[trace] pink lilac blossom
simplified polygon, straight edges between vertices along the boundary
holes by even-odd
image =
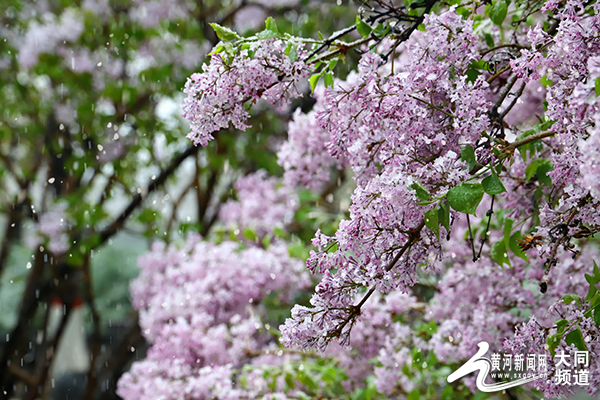
[[[288,125],[288,140],[283,144],[278,152],[278,162],[285,169],[284,178],[285,185],[292,187],[299,185],[313,189],[319,188],[330,179],[330,173],[333,168],[343,169],[347,164],[344,155],[334,159],[323,144],[328,142],[330,135],[328,131],[321,128],[317,120],[317,112],[322,106],[324,87],[318,86],[312,95],[318,100],[313,110],[306,114],[297,109]]]
[[[79,38],[84,29],[83,19],[79,12],[72,8],[68,8],[58,18],[53,14],[44,14],[40,22],[34,20],[29,25],[26,33],[23,39],[23,43],[19,47],[19,53],[17,58],[20,66],[26,69],[30,69],[36,65],[41,54],[53,52],[57,47],[65,42],[74,42]]]
[[[265,11],[262,7],[254,5],[249,5],[236,12],[234,19],[234,23],[237,31],[242,32],[258,30],[261,25],[263,25],[267,15]]]
[[[449,187],[462,183],[468,175],[467,168],[457,155],[460,151],[459,144],[474,143],[488,126],[487,110],[491,107],[485,98],[486,83],[481,78],[470,84],[460,75],[477,56],[472,26],[451,10],[439,16],[429,15],[425,18],[428,41],[409,41],[405,50],[411,52],[410,62],[394,75],[378,72],[381,59],[375,54],[365,54],[360,62],[357,82],[326,90],[323,108],[316,113],[321,129],[331,134],[326,145],[332,157],[346,157],[354,173],[357,187],[352,197],[349,220],[341,222],[334,240],[339,246],[334,252],[313,252],[308,262],[324,274],[311,300],[312,307],[294,306],[291,317],[281,329],[283,344],[303,348],[323,348],[334,335],[343,343],[348,343],[354,303],[360,299],[361,288],[370,287],[385,293],[393,291],[408,292],[417,279],[417,269],[422,264],[434,266],[439,262],[440,250],[439,243],[431,231],[419,228],[424,214],[430,207],[416,205],[417,199],[411,185],[418,182],[437,196],[445,194]],[[429,101],[447,105],[435,110],[428,106]],[[430,157],[432,162],[423,165],[414,160]],[[396,255],[404,245],[406,254]],[[451,65],[456,72],[454,78],[449,72]],[[320,236],[318,242],[330,240]],[[389,267],[397,261],[395,268]]]
[[[265,170],[261,170],[239,178],[234,185],[238,200],[229,200],[221,206],[219,213],[220,220],[227,226],[237,227],[241,230],[253,229],[261,238],[275,228],[284,228],[290,223],[299,204],[297,197],[291,190],[281,185],[276,177],[269,177]]]
[[[532,111],[519,115],[524,109],[519,103],[507,117],[511,124],[519,124],[534,111],[542,117],[540,77],[545,73],[550,83],[546,91],[547,110],[542,119],[556,121],[552,127],[555,136],[540,156],[552,159],[555,171],[550,173],[557,192],[537,180],[527,180],[525,160],[517,152],[502,179],[509,191],[496,197],[496,205],[514,218],[529,217],[538,207],[541,224],[535,233],[545,238],[543,244],[528,252],[529,262],[512,256],[510,269],[493,263],[488,245],[479,261],[473,261],[464,218],[453,212],[455,222],[450,233],[441,228],[441,236],[449,235],[449,242],[440,242],[428,228],[423,227],[423,214],[433,206],[420,203],[412,186],[417,182],[437,198],[472,177],[458,155],[467,143],[476,148],[477,160],[485,164],[494,159],[491,150],[477,146],[482,132],[489,131],[490,89],[482,75],[473,81],[464,76],[471,63],[479,59],[479,46],[470,21],[465,21],[451,9],[441,15],[428,15],[425,19],[426,33],[417,32],[402,48],[402,62],[392,71],[377,54],[364,54],[357,74],[325,91],[314,110],[307,114],[296,113],[290,127],[289,140],[280,153],[280,162],[285,168],[287,181],[312,186],[329,178],[309,162],[329,168],[342,159],[352,168],[357,186],[353,195],[349,219],[342,221],[335,235],[329,237],[317,231],[307,265],[312,272],[324,274],[308,306],[294,305],[291,318],[281,328],[281,342],[290,347],[323,349],[333,338],[348,347],[364,344],[364,356],[379,353],[381,366],[375,370],[381,392],[392,394],[396,387],[385,382],[386,378],[401,380],[401,366],[410,363],[406,347],[411,345],[431,349],[440,359],[449,362],[472,357],[477,343],[483,339],[496,346],[526,319],[527,310],[534,309],[534,323],[547,323],[551,317],[544,310],[566,292],[581,293],[585,288],[583,273],[589,270],[599,251],[581,242],[577,261],[569,251],[560,250],[548,281],[551,289],[542,297],[537,285],[545,270],[544,260],[551,252],[551,229],[567,221],[564,215],[576,209],[579,222],[599,226],[597,172],[599,150],[597,137],[598,113],[595,81],[598,77],[599,17],[585,13],[582,2],[570,1],[558,12],[559,3],[548,2],[544,9],[556,11],[559,22],[554,37],[543,32],[540,24],[528,30],[527,39],[531,45],[510,63],[513,74],[526,84],[523,99],[536,100]],[[230,124],[243,129],[249,115],[240,105],[262,96],[265,86],[251,86],[250,92],[241,94],[238,87],[228,100],[208,98],[203,88],[233,74],[233,83],[243,81],[243,63],[253,61],[244,53],[233,59],[234,73],[223,55],[213,55],[210,66],[188,83],[186,110],[196,117],[190,138],[205,145],[213,132]],[[438,291],[427,311],[440,327],[429,344],[405,341],[406,329],[388,320],[388,316],[376,312],[382,298],[410,292],[423,268],[424,273],[441,274]],[[582,319],[590,338],[598,340],[592,322]],[[549,396],[565,393],[547,383],[542,389]],[[370,303],[362,303],[367,288],[377,289]],[[504,239],[496,232],[489,235],[488,242],[496,243]],[[490,207],[489,198],[480,205],[479,217]],[[361,328],[361,316],[371,318],[374,323]],[[556,203],[545,204],[544,195],[554,194]],[[530,231],[537,227],[526,221],[520,229]],[[217,124],[211,120],[214,111],[223,114]],[[533,340],[543,344],[539,333],[529,332]],[[473,225],[481,227],[485,220],[473,217]],[[360,375],[365,371],[350,368],[350,375]],[[312,146],[318,139],[323,145],[321,149]],[[571,236],[578,226],[566,227]],[[371,346],[370,337],[375,337],[378,344]],[[336,344],[327,351],[340,351]]]
[[[382,351],[386,344],[394,343],[396,347],[403,342],[403,350],[409,348],[412,343],[409,336],[410,328],[399,322],[398,316],[409,317],[418,306],[418,301],[413,295],[395,292],[385,296],[376,295],[365,307],[353,328],[351,339],[347,348],[333,342],[327,349],[324,355],[333,356],[337,359],[340,366],[345,369],[345,373],[350,379],[344,383],[347,391],[364,386],[366,376],[374,374],[378,371],[371,360],[375,358],[379,361],[386,358]],[[394,387],[399,386],[409,392],[412,388],[406,379],[401,382],[393,382]],[[382,381],[381,386],[386,385]]]
[[[147,28],[155,27],[163,21],[171,21],[179,19],[184,19],[189,17],[190,13],[189,5],[185,2],[180,0],[163,0],[159,1],[155,0],[136,0],[134,7],[130,8],[129,13],[131,20],[137,22]]]
[[[597,55],[600,50],[600,15],[586,13],[584,3],[579,1],[569,1],[559,8],[558,3],[549,1],[543,9],[554,11],[558,22],[554,37],[543,32],[540,25],[531,28],[527,35],[532,49],[521,49],[521,56],[511,62],[514,73],[530,85],[545,72],[548,84],[546,96],[547,108],[543,120],[553,122],[550,129],[554,136],[548,139],[546,150],[538,156],[552,160],[553,170],[548,173],[556,190],[556,202],[551,205],[543,205],[540,214],[540,223],[535,233],[547,238],[555,228],[569,222],[568,234],[572,235],[582,223],[597,226],[599,220],[597,210],[599,199],[597,172],[598,148],[596,130],[600,104],[595,93],[595,81],[600,76]],[[547,257],[551,257],[556,245],[549,241],[540,246],[540,251]],[[572,224],[573,213],[577,214],[576,223]]]
[[[28,247],[35,248],[41,245],[47,246],[48,250],[55,255],[62,255],[70,248],[68,232],[70,228],[70,219],[66,213],[67,205],[63,203],[56,204],[47,211],[39,216],[38,222],[35,224],[33,236],[27,238]]]
[[[284,104],[288,98],[301,96],[294,85],[301,79],[307,77],[309,69],[302,60],[307,55],[302,45],[298,45],[296,52],[297,60],[292,60],[286,53],[287,42],[279,39],[269,39],[252,43],[249,49],[239,50],[235,56],[230,56],[223,52],[210,55],[210,64],[205,65],[202,73],[195,73],[188,79],[184,91],[187,95],[183,105],[184,115],[190,122],[192,130],[188,136],[195,144],[206,146],[213,138],[212,133],[227,127],[232,123],[235,128],[246,130],[249,114],[245,107],[246,102],[256,103],[261,98],[272,104]]]
[[[135,363],[119,382],[118,394],[125,399],[138,399],[141,393],[148,393],[152,398],[167,399],[218,399],[261,398],[262,394],[255,390],[242,388],[234,384],[234,370],[251,361],[253,354],[272,347],[276,341],[260,318],[265,315],[260,302],[267,296],[274,295],[284,302],[289,302],[294,293],[310,285],[310,280],[300,261],[289,257],[287,246],[281,243],[274,243],[267,249],[252,247],[241,249],[238,243],[226,242],[216,245],[192,236],[182,248],[155,244],[150,252],[139,259],[141,274],[131,285],[133,304],[140,314],[140,323],[143,334],[152,344],[145,360]]]
[[[531,310],[537,321],[544,323],[552,323],[546,312],[548,307],[567,293],[575,293],[583,297],[587,292],[587,285],[584,277],[584,273],[591,273],[593,262],[600,254],[595,247],[589,246],[582,247],[580,256],[575,261],[570,253],[563,253],[554,269],[548,293],[540,294],[537,285],[544,271],[543,260],[539,259],[537,250],[530,250],[528,262],[516,256],[511,257],[511,266],[502,268],[486,256],[474,263],[467,243],[458,243],[454,238],[459,236],[454,234],[444,247],[446,254],[451,253],[447,260],[451,265],[438,284],[438,290],[428,307],[428,316],[439,324],[437,333],[433,337],[429,345],[439,359],[448,362],[453,362],[470,358],[475,352],[480,341],[487,341],[493,349],[498,349],[504,339],[511,336],[515,326],[523,322],[523,316]],[[455,222],[454,228],[456,233],[466,230],[465,223]],[[492,236],[489,242],[494,243],[503,238]]]
[[[556,333],[556,326],[541,323],[533,316],[530,320],[516,327],[514,336],[504,342],[504,349],[514,354],[521,354],[532,353],[546,355],[547,363],[547,378],[543,378],[533,382],[530,386],[542,391],[545,397],[552,398],[570,397],[575,394],[574,386],[562,383],[558,375],[558,370],[568,368],[560,361],[567,359],[567,364],[573,367],[574,374],[578,376],[581,366],[575,368],[575,352],[579,350],[573,345],[567,345],[564,335],[555,350],[556,357],[550,353],[546,340],[549,335]],[[596,356],[600,350],[600,332],[598,327],[591,317],[583,314],[590,309],[586,306],[580,308],[558,301],[549,308],[549,313],[553,314],[555,319],[564,319],[577,322],[577,324],[568,328],[565,334],[578,327],[581,332],[588,355],[588,365],[584,368],[587,373],[587,385],[582,386],[590,395],[597,395],[600,382],[600,362]],[[575,381],[570,379],[571,383]]]

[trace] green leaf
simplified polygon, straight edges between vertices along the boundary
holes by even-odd
[[[504,241],[500,241],[493,244],[492,246],[490,255],[493,261],[502,266],[506,263],[510,266],[510,264],[506,250],[506,246]]]
[[[311,91],[314,92],[315,89],[321,76],[321,73],[315,73],[317,74],[313,74],[309,79],[309,82],[311,87]]]
[[[562,337],[562,334],[552,334],[547,337],[546,342],[548,346],[548,350],[549,350],[554,359],[556,347],[559,345]]]
[[[597,77],[595,81],[595,92],[596,96],[600,96],[600,77]]]
[[[552,81],[546,76],[548,75],[545,75],[540,78],[540,83],[545,87],[552,86]]]
[[[491,195],[494,195],[506,192],[506,190],[502,182],[493,171],[492,174],[482,180],[482,185],[485,192]]]
[[[530,164],[527,166],[525,171],[526,175],[526,181],[529,181],[541,166],[546,165],[552,165],[550,161],[550,160],[542,158],[539,158],[531,160]]]
[[[373,34],[378,37],[380,38],[384,36],[388,31],[388,27],[385,25],[381,23],[379,23],[373,30]]]
[[[469,145],[467,145],[461,149],[461,160],[465,161],[469,167],[469,170],[471,170],[476,166],[479,164],[476,162],[476,158],[473,146]]]
[[[440,202],[438,205],[438,219],[442,226],[446,228],[447,232],[449,232],[450,228],[450,212],[448,204],[444,202]]]
[[[278,38],[280,35],[280,34],[271,30],[264,30],[256,34],[257,38],[261,40],[265,40],[274,38]]]
[[[429,199],[431,200],[425,200],[416,202],[415,204],[418,205],[429,205],[434,203],[438,200],[434,199]]]
[[[588,293],[586,296],[586,302],[588,302],[596,295],[597,291],[597,289],[594,284],[590,284],[589,287]],[[589,275],[586,274],[586,280]]]
[[[539,181],[544,184],[548,186],[552,186],[552,182],[551,178],[546,174],[554,169],[554,165],[550,162],[541,165],[537,168],[536,172],[536,176]]]
[[[263,239],[262,241],[262,245],[264,249],[268,249],[271,243],[271,239],[272,240],[270,235],[266,235]]]
[[[575,345],[579,350],[583,351],[587,350],[583,336],[581,331],[578,326],[578,328],[568,333],[565,338],[565,342],[569,345]]]
[[[484,39],[486,43],[490,48],[494,47],[494,41],[493,36],[489,33],[485,32],[483,33]]]
[[[464,183],[459,186],[451,188],[448,192],[446,198],[447,196],[448,203],[454,210],[475,215],[477,207],[483,198],[484,192],[483,186],[478,183]]]
[[[593,312],[593,318],[595,323],[597,327],[600,327],[600,311],[597,307]]]
[[[592,276],[588,274],[584,274],[584,276],[587,282],[591,285],[593,285],[593,280]]]
[[[279,34],[279,33],[276,22],[272,17],[268,17],[265,23],[266,30],[268,30],[276,33]]]
[[[562,301],[566,304],[573,303],[571,302],[581,303],[581,297],[573,293],[568,293],[562,297]]]
[[[505,244],[505,248],[509,248],[510,246],[510,237],[512,230],[513,224],[513,220],[506,218],[504,222],[503,235],[503,239]]]
[[[593,276],[592,274],[593,283],[595,284],[600,283],[600,270],[597,265],[595,261],[594,260]]]
[[[497,0],[493,2],[492,1],[492,5],[489,11],[490,18],[495,24],[501,26],[507,14],[508,7],[504,0]]]
[[[363,38],[367,38],[370,34],[372,30],[372,28],[364,21],[357,15],[356,18],[356,28],[359,33]]]
[[[286,54],[290,59],[291,62],[293,62],[297,61],[298,57],[297,50],[297,44],[291,42],[287,45],[286,50]]]
[[[418,389],[415,389],[409,393],[406,399],[409,400],[420,400],[420,393]]]
[[[237,33],[230,29],[219,25],[215,23],[211,23],[210,25],[214,30],[218,38],[223,41],[229,41],[235,39],[241,39],[241,38]]]
[[[245,238],[251,241],[255,241],[259,238],[258,237],[255,231],[249,228],[245,228],[242,233]]]
[[[325,87],[329,88],[333,88],[334,84],[333,72],[327,72],[324,76],[324,81]]]
[[[562,335],[567,327],[568,325],[568,321],[565,319],[557,319],[559,320],[555,321],[555,325],[557,325],[557,333]]]
[[[511,236],[509,243],[509,247],[513,252],[516,256],[528,261],[528,259],[524,251],[520,248],[516,239],[522,239],[522,234],[519,232],[517,232]]]
[[[299,371],[298,375],[297,376],[298,381],[302,384],[308,389],[312,391],[316,391],[319,387],[317,383],[312,379],[313,378],[303,371]]]
[[[435,207],[425,213],[425,224],[429,229],[435,233],[439,241],[439,226],[438,213],[438,209]]]
[[[415,190],[417,198],[424,201],[431,199],[431,196],[428,190],[422,186],[417,182],[415,182],[409,186],[409,188]]]
[[[469,68],[466,72],[467,79],[465,80],[469,83],[474,83],[479,75],[483,75],[481,74],[483,73],[474,68]]]
[[[284,375],[284,379],[288,388],[293,389],[295,388],[295,382],[292,375],[293,374],[287,373]]]

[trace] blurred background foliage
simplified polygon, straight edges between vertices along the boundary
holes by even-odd
[[[181,242],[190,231],[214,238],[225,233],[217,218],[220,205],[235,194],[231,186],[238,177],[262,168],[279,177],[282,172],[274,156],[278,145],[286,136],[286,122],[295,108],[311,109],[312,103],[307,95],[282,111],[259,106],[253,112],[252,127],[245,132],[230,129],[204,150],[189,145],[188,128],[181,115],[182,88],[189,74],[201,70],[206,54],[218,40],[208,23],[215,22],[243,33],[261,30],[267,15],[275,18],[281,30],[305,37],[326,36],[353,23],[358,5],[354,2],[288,1],[87,0],[81,1],[52,0],[38,1],[4,0],[0,9],[0,177],[0,338],[1,365],[20,358],[23,371],[34,375],[43,368],[42,346],[31,346],[43,325],[51,299],[81,297],[95,308],[95,314],[86,306],[88,333],[98,329],[102,334],[102,353],[110,359],[119,348],[110,333],[111,326],[127,326],[118,339],[122,341],[136,333],[130,322],[136,320],[129,301],[129,281],[137,275],[136,259],[155,240]],[[309,242],[317,228],[333,234],[341,215],[337,202],[314,193],[304,191],[290,238],[295,256],[306,257]],[[53,222],[66,227],[66,237],[39,234],[40,228]],[[17,376],[0,365],[0,387],[14,389]],[[351,70],[358,57],[349,56],[343,69]],[[47,220],[58,210],[63,210],[60,222]],[[125,366],[131,359],[119,360]],[[110,366],[116,375],[119,367]]]

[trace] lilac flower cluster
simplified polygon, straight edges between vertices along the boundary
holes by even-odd
[[[139,311],[142,334],[153,344],[146,359],[134,364],[129,372],[119,381],[118,394],[125,399],[137,399],[142,394],[161,399],[201,399],[216,398],[223,399],[258,398],[259,392],[238,387],[233,384],[235,370],[251,360],[253,354],[272,348],[275,341],[269,329],[261,319],[265,312],[260,302],[267,296],[275,296],[283,302],[289,302],[294,293],[310,284],[309,276],[300,261],[289,257],[287,246],[276,242],[266,250],[258,247],[240,248],[237,242],[224,242],[218,245],[203,241],[198,237],[191,237],[183,248],[155,244],[150,252],[138,259],[142,273],[131,285],[133,305]]]
[[[555,348],[553,355],[549,350],[546,338],[557,332],[557,325],[547,328],[533,316],[526,322],[517,327],[514,336],[504,342],[504,349],[514,354],[532,353],[545,355],[547,360],[547,377],[534,382],[530,385],[543,392],[545,397],[552,398],[570,397],[575,394],[573,385],[563,384],[558,376],[559,370],[565,366],[558,366],[565,357],[574,360],[574,355],[578,348],[573,344],[567,344],[564,337]],[[571,321],[578,321],[575,328],[579,329],[588,353],[588,365],[584,368],[586,376],[585,389],[590,395],[597,395],[600,385],[600,362],[596,356],[600,350],[600,332],[596,324],[591,317],[583,314],[590,309],[586,307],[580,308],[565,304],[561,300],[549,307],[549,312],[556,317]],[[575,327],[571,326],[564,335],[568,333]],[[574,366],[574,362],[567,362],[568,366]],[[556,354],[566,355],[557,358]],[[570,376],[569,381],[573,382]]]
[[[227,226],[231,225],[242,230],[247,229],[253,229],[261,238],[275,228],[283,229],[290,222],[299,203],[296,195],[288,188],[280,185],[277,178],[268,176],[266,170],[261,170],[238,179],[234,185],[238,200],[230,200],[222,205],[219,214],[220,220]]]
[[[344,155],[338,154],[336,158],[331,155],[324,143],[328,143],[330,139],[330,133],[319,125],[317,118],[317,111],[322,109],[324,98],[324,90],[323,86],[318,86],[312,96],[318,100],[313,110],[306,114],[297,109],[288,125],[288,139],[281,147],[278,153],[279,162],[285,170],[284,179],[285,185],[291,187],[299,185],[313,189],[317,189],[330,179],[330,170],[335,167],[342,170],[347,164]]]
[[[47,246],[47,249],[55,255],[61,255],[67,252],[70,246],[68,232],[72,223],[66,212],[67,208],[66,204],[59,203],[54,205],[48,210],[39,216],[38,222],[34,226],[35,233],[26,239],[28,246],[32,248],[36,248],[41,245]]]
[[[26,33],[22,40],[18,57],[19,64],[26,69],[34,67],[37,63],[40,55],[46,53],[50,53],[64,43],[76,41],[84,31],[83,15],[71,7],[63,12],[58,19],[54,14],[46,13],[44,14],[41,22],[36,21],[32,21],[29,25]]]
[[[464,19],[453,8],[441,14],[424,16],[424,31],[417,31],[395,50],[400,54],[390,66],[375,51],[363,54],[357,70],[344,80],[335,80],[332,89],[317,88],[315,108],[306,115],[297,110],[288,126],[289,138],[279,152],[279,162],[285,169],[285,185],[315,188],[328,181],[330,169],[351,167],[356,183],[348,220],[343,220],[334,236],[316,232],[307,266],[313,274],[323,274],[308,305],[295,305],[281,331],[283,345],[304,350],[326,348],[341,359],[351,377],[363,375],[371,370],[356,361],[376,357],[379,364],[374,370],[380,392],[396,395],[398,381],[403,390],[411,390],[414,383],[406,381],[401,367],[412,362],[407,346],[431,351],[444,363],[471,358],[478,342],[485,340],[497,346],[533,313],[531,321],[506,343],[510,349],[541,349],[545,342],[544,332],[534,327],[552,322],[545,310],[566,293],[584,294],[584,275],[600,253],[583,240],[576,249],[571,238],[587,238],[600,223],[597,211],[600,201],[600,144],[599,133],[600,31],[599,6],[572,0],[563,3],[548,1],[542,10],[553,12],[558,23],[552,28],[522,26],[515,35],[530,45],[515,44],[514,57],[506,61],[505,70],[472,76],[474,66],[485,52],[471,19]],[[187,82],[185,111],[192,124],[190,139],[205,146],[214,132],[230,124],[245,130],[249,115],[243,104],[263,98],[275,104],[288,95],[288,89],[307,73],[307,65],[286,59],[283,40],[260,41],[234,55],[212,54],[211,64]],[[441,224],[434,230],[425,222],[426,213],[450,202],[445,194],[466,182],[478,182],[489,164],[495,164],[483,174],[499,175],[506,191],[484,199],[472,219],[450,210],[450,224]],[[425,276],[435,282],[433,300],[424,308],[426,318],[439,326],[428,344],[411,335],[410,328],[395,321],[392,304],[398,299],[416,305],[414,285]],[[528,150],[518,148],[515,137],[523,127],[531,134],[542,125],[550,130]],[[596,325],[578,315],[590,347],[597,350],[598,337]],[[526,107],[503,94],[502,85],[515,85]],[[549,396],[567,393],[549,384],[538,386]],[[514,234],[533,233],[520,242],[525,251],[516,250]],[[536,161],[552,167],[535,175],[530,172]],[[545,295],[538,293],[540,279],[553,288]],[[477,254],[473,236],[478,236],[483,250]],[[470,145],[474,153],[472,161],[463,156]],[[231,218],[243,227],[250,223],[237,216]],[[222,215],[238,215],[234,207]],[[349,347],[354,355],[344,354],[342,347]],[[509,70],[512,78],[497,78]]]
[[[286,53],[287,43],[280,39],[268,39],[250,43],[248,48],[241,49],[233,56],[224,52],[211,54],[210,64],[205,65],[202,73],[195,73],[188,79],[184,91],[187,96],[183,104],[184,116],[190,121],[191,131],[188,137],[196,144],[206,146],[213,138],[212,133],[229,126],[231,122],[236,129],[246,129],[249,114],[245,107],[248,102],[255,103],[261,98],[272,104],[283,104],[288,98],[301,96],[295,86],[299,80],[306,77],[309,71],[307,65],[301,61],[307,54],[303,47],[297,45],[295,61]]]
[[[425,19],[428,40],[411,39],[405,46],[409,62],[393,75],[379,67],[381,60],[377,54],[364,55],[359,66],[359,73],[354,82],[341,83],[334,89],[326,91],[323,106],[316,114],[320,129],[330,134],[326,145],[331,157],[347,159],[354,173],[357,187],[352,197],[350,220],[342,221],[334,238],[319,237],[318,242],[335,242],[338,248],[332,252],[327,251],[331,246],[312,253],[308,263],[324,275],[311,300],[312,308],[296,305],[292,310],[292,317],[281,327],[283,344],[305,348],[322,347],[335,337],[347,343],[355,311],[354,304],[359,301],[361,288],[372,287],[384,293],[395,291],[408,292],[417,279],[417,267],[423,263],[434,266],[439,262],[440,252],[439,242],[429,230],[422,229],[424,214],[431,207],[415,205],[418,200],[411,186],[419,184],[428,189],[432,196],[443,196],[450,187],[460,184],[468,178],[468,170],[457,155],[460,151],[459,144],[474,143],[488,124],[485,80],[467,82],[461,74],[475,58],[477,49],[471,25],[452,10],[439,16],[431,15]],[[424,158],[431,159],[428,163],[417,162]]]

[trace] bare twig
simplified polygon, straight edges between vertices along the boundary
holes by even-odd
[[[468,226],[469,234],[469,239],[473,255],[473,261],[477,261],[477,256],[475,251],[473,234],[472,233],[471,225],[469,215],[470,214],[466,213],[466,217]]]
[[[136,194],[125,209],[115,220],[99,233],[99,241],[94,245],[97,247],[105,242],[117,232],[118,230],[131,215],[141,204],[144,198],[150,193],[154,191],[166,181],[168,177],[172,175],[182,162],[190,156],[196,153],[199,148],[193,145],[192,145],[172,160],[168,167],[161,172],[141,193]]]
[[[326,48],[330,46],[336,40],[355,30],[357,25],[352,25],[354,26],[349,27],[337,32],[328,38],[324,40],[322,44],[315,49],[311,54],[306,57],[304,61],[306,62],[321,51]]]
[[[535,141],[550,137],[556,133],[553,131],[546,131],[540,133],[529,136],[522,139],[509,144],[501,149],[503,153],[509,154],[517,148]]]
[[[526,85],[524,81],[514,95],[514,98],[510,105],[500,114],[500,119],[502,119],[507,115],[517,102],[521,96]]]
[[[491,205],[490,208],[487,213],[488,219],[486,228],[482,238],[480,240],[480,248],[477,257],[477,259],[481,258],[481,255],[484,244],[486,243],[489,230],[492,216],[493,214],[493,209],[494,205],[495,195],[492,195]]]

